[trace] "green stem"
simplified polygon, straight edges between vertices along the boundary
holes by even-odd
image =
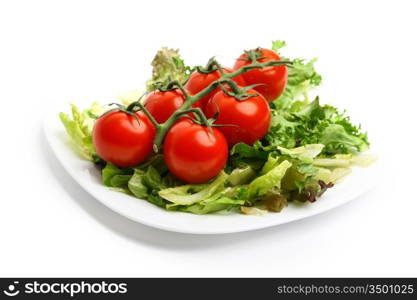
[[[155,119],[151,114],[140,101],[140,100],[142,97],[135,103],[134,107],[137,106],[139,106],[140,110],[144,112],[144,113],[152,123],[155,127],[157,131],[159,130],[161,126]],[[128,111],[130,106],[129,104]]]
[[[210,126],[210,125],[206,117],[203,112],[200,108],[192,108],[188,110],[181,113],[180,115],[189,114],[187,113],[192,113],[196,114],[200,122],[201,122],[206,126]]]
[[[233,93],[238,94],[240,93],[240,90],[238,84],[234,81],[232,80],[230,80],[224,83],[227,84],[232,91]]]
[[[209,122],[200,108],[183,109],[181,106],[180,110],[176,111],[166,122],[161,125],[159,125],[159,129],[157,130],[157,134],[154,140],[154,146],[153,148],[155,152],[159,152],[162,143],[165,136],[167,132],[175,123],[180,116],[190,113],[195,113],[199,117],[200,121],[204,123],[207,127],[209,124]]]
[[[211,57],[206,66],[207,67],[202,68],[204,67],[199,66],[196,68],[197,72],[205,74],[208,74],[213,72],[217,70],[223,75],[225,73],[223,68],[217,60],[213,57]]]

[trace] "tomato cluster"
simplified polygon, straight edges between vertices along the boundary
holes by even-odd
[[[192,107],[202,110],[207,118],[217,117],[214,122],[216,127],[208,127],[205,123],[189,118],[179,118],[166,134],[163,144],[163,153],[165,161],[170,172],[180,179],[190,183],[200,183],[205,182],[216,176],[224,167],[228,158],[228,149],[237,143],[241,142],[251,145],[265,136],[270,126],[270,109],[268,103],[278,98],[285,88],[287,80],[287,69],[284,65],[253,69],[233,78],[236,85],[241,88],[251,85],[257,85],[250,89],[245,89],[245,97],[240,97],[230,92],[230,87],[219,87],[197,101]],[[146,109],[154,119],[154,123],[142,112],[113,111],[105,114],[96,121],[93,131],[93,142],[99,156],[105,160],[121,167],[131,167],[140,164],[150,156],[155,137],[159,128],[155,121],[160,124],[165,123],[173,113],[179,110],[186,101],[184,93],[179,89],[166,90],[157,90],[149,94],[143,102]],[[216,69],[209,72],[203,72],[195,71],[184,86],[186,92],[190,95],[194,95],[202,91],[215,81],[221,78],[223,73],[231,73],[253,62],[246,52],[237,59],[233,69],[223,68],[223,72]],[[257,49],[257,62],[277,61],[281,58],[274,51],[266,49]]]

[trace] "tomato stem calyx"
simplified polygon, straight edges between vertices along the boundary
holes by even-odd
[[[155,127],[158,131],[161,126],[150,113],[141,102],[142,98],[147,94],[145,93],[142,95],[141,95],[137,101],[133,102],[127,107],[127,111],[129,112],[133,112],[133,114],[136,112],[141,111],[145,112],[144,113]]]
[[[200,66],[197,66],[196,68],[197,72],[205,74],[208,74],[218,70],[221,74],[222,75],[224,75],[225,74],[224,69],[220,64],[215,58],[216,57],[212,57],[208,62],[204,68]]]
[[[129,107],[133,104],[131,104],[127,107],[123,106],[122,104],[116,103],[111,103],[107,105],[110,106],[114,105],[118,107],[107,111],[102,114],[102,116],[111,112],[118,111],[124,112],[125,113],[133,117],[137,122],[140,126],[140,121],[138,117],[135,113],[135,112],[129,109]]]

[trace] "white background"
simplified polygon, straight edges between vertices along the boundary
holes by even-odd
[[[212,1],[2,1],[0,5],[0,167],[0,276],[385,276],[417,276],[417,205],[416,94],[417,54],[415,5],[410,1]],[[96,98],[106,103],[115,95],[128,89],[141,88],[150,73],[149,63],[160,46],[179,47],[187,62],[202,64],[214,54],[227,62],[238,56],[243,49],[260,46],[269,46],[272,39],[285,39],[289,45],[282,54],[292,57],[319,57],[318,68],[325,79],[320,91],[322,100],[347,109],[354,120],[360,122],[368,130],[373,149],[384,165],[384,173],[380,175],[378,187],[350,203],[327,213],[286,225],[254,232],[216,236],[197,236],[165,232],[134,223],[112,212],[83,191],[63,170],[46,144],[41,128],[41,122],[46,109],[56,103],[75,101],[87,104]]]

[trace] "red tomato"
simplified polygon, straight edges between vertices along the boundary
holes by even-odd
[[[216,124],[231,125],[235,126],[231,126],[217,127],[224,135],[231,146],[239,142],[242,142],[251,145],[265,136],[269,129],[271,116],[269,105],[262,95],[251,89],[246,93],[253,94],[258,94],[258,96],[251,97],[245,100],[239,100],[233,97],[227,95],[222,91],[217,92],[208,103],[205,109],[205,113],[207,117],[213,117],[217,111],[219,113],[218,117],[215,122]]]
[[[136,113],[140,122],[138,123],[134,117],[122,111],[115,111],[107,113],[102,116],[95,122],[93,130],[93,142],[96,150],[99,156],[106,161],[121,167],[131,167],[140,164],[148,157],[152,150],[153,142],[156,132],[155,126],[150,121],[142,112]]]
[[[287,81],[288,74],[286,66],[283,65],[281,66],[266,67],[262,69],[254,69],[243,74],[242,75],[247,85],[258,84],[263,84],[258,86],[254,87],[254,89],[262,94],[268,102],[271,102],[278,98],[281,95],[285,88]],[[279,60],[281,59],[278,54],[271,50],[267,49],[259,49],[261,52],[261,59],[258,59],[258,62],[265,62],[273,60]],[[251,64],[251,60],[244,60],[248,58],[246,54],[242,54],[236,62],[235,61],[234,69],[237,70],[246,65]]]
[[[189,79],[185,85],[186,90],[192,95],[194,95],[201,91],[207,87],[213,82],[221,77],[221,73],[217,70],[216,71],[206,74],[196,71],[191,75]],[[207,95],[198,101],[198,106],[204,109],[205,106],[210,99],[220,88],[218,88]],[[241,86],[247,85],[241,76],[238,76],[233,79],[237,84]],[[223,68],[225,72],[230,73],[234,71],[228,68]]]
[[[155,119],[160,124],[165,122],[175,111],[181,107],[185,100],[183,93],[179,89],[163,92],[156,90],[149,94],[145,100],[144,104],[146,108]]]
[[[188,119],[181,119],[168,132],[164,141],[163,152],[165,161],[170,172],[180,179],[190,183],[203,183],[215,177],[225,166],[228,156],[228,148],[226,139],[220,131],[212,127],[212,134],[206,126],[197,124]]]

